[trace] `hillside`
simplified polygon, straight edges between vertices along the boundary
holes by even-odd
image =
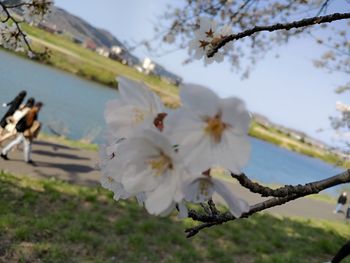
[[[100,29],[93,26],[86,21],[70,13],[63,9],[57,7],[53,7],[51,14],[47,17],[46,22],[51,24],[56,25],[63,31],[69,33],[70,35],[78,37],[83,39],[88,38],[92,39],[98,46],[105,46],[109,48],[115,45],[119,46],[124,47],[121,41],[120,41],[114,36],[109,32],[103,29]]]

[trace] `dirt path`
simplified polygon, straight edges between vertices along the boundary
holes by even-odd
[[[48,178],[52,177],[64,180],[73,183],[85,185],[99,185],[99,181],[100,173],[97,168],[98,156],[97,152],[74,148],[59,144],[54,143],[44,140],[39,140],[33,143],[32,159],[36,162],[35,166],[24,163],[22,152],[17,150],[9,153],[9,161],[0,160],[0,170],[9,171],[7,172],[40,178]],[[344,220],[344,214],[332,214],[335,205],[325,202],[309,198],[303,198],[281,206],[273,208],[265,211],[285,216],[297,216],[309,218],[317,218],[333,220]],[[263,201],[258,195],[250,193],[248,190],[244,189],[237,183],[230,183],[230,186],[235,194],[245,199],[251,204]],[[214,197],[218,200],[220,198]]]

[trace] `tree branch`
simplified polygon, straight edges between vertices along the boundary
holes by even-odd
[[[32,48],[28,40],[26,35],[21,28],[20,25],[21,22],[16,20],[11,14],[9,10],[8,9],[14,8],[22,6],[27,6],[31,4],[29,3],[23,3],[15,5],[6,5],[0,1],[0,6],[5,13],[6,14],[6,18],[5,20],[1,20],[0,23],[6,23],[10,20],[14,23],[17,29],[19,35],[21,35],[26,46],[28,50],[29,51],[33,54],[35,54],[39,59],[43,59],[49,55],[46,49],[44,52],[35,52]]]
[[[339,184],[338,175],[324,180],[306,184],[304,185],[298,184],[300,185],[287,185],[274,189],[264,186],[252,181],[243,173],[238,175],[231,173],[232,177],[238,180],[239,184],[251,191],[251,192],[260,194],[263,197],[270,197],[268,196],[277,197],[283,197],[294,194],[301,194],[316,191],[313,189],[319,187],[320,183],[322,183],[324,188],[325,189],[333,186]]]
[[[279,188],[275,190],[271,189],[266,191],[276,191],[275,194],[278,195],[282,195],[279,197],[274,197],[267,200],[254,205],[250,206],[250,210],[242,215],[241,218],[246,218],[256,213],[267,209],[273,207],[281,205],[293,200],[309,195],[318,193],[323,190],[331,187],[337,185],[350,182],[350,169],[332,177],[322,180],[306,184],[303,186],[299,185],[295,186],[288,186]],[[196,221],[199,221],[204,223],[192,228],[186,229],[187,237],[191,237],[195,235],[200,231],[205,228],[224,223],[228,221],[232,221],[236,219],[232,214],[228,212],[224,213],[210,214],[202,214],[197,212],[193,210],[189,210],[189,217]],[[259,189],[259,192],[264,190]]]
[[[237,34],[232,34],[227,36],[223,38],[214,46],[207,52],[207,57],[213,57],[218,51],[221,48],[226,44],[232,41],[247,37],[252,35],[258,32],[266,31],[270,32],[280,30],[289,30],[293,28],[297,28],[309,26],[317,24],[327,23],[339,20],[346,19],[350,19],[350,13],[335,13],[328,15],[309,18],[284,24],[280,23],[268,26],[257,26],[239,33]]]

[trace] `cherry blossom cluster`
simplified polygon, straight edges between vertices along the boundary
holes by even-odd
[[[144,205],[149,214],[166,216],[176,207],[182,218],[187,216],[186,203],[201,203],[209,200],[216,191],[226,202],[230,211],[235,217],[239,217],[250,209],[247,202],[236,197],[225,183],[213,176],[213,169],[218,167],[226,169],[230,172],[239,173],[248,160],[250,152],[250,145],[247,134],[250,122],[250,115],[242,101],[234,97],[222,99],[209,89],[198,85],[185,85],[180,88],[181,107],[175,110],[166,109],[157,95],[152,92],[146,85],[123,77],[118,77],[119,98],[106,104],[105,117],[107,125],[107,144],[100,147],[100,165],[102,173],[101,182],[102,186],[114,192],[114,200],[136,197],[140,204]]]
[[[0,45],[4,47],[4,48],[11,49],[17,51],[23,50],[24,43],[24,39],[22,34],[20,32],[15,24],[12,24],[10,27],[8,24],[0,23]]]
[[[54,4],[54,0],[24,0],[15,5],[11,5],[7,6],[3,3],[0,7],[0,45],[7,49],[11,49],[15,51],[24,51],[26,45],[28,49],[28,56],[33,57],[34,55],[29,45],[30,45],[29,40],[27,39],[25,34],[20,27],[20,23],[23,22],[12,16],[12,12],[10,10],[13,8],[21,8],[23,11],[23,17],[24,21],[31,23],[37,23],[44,19],[50,13],[52,8]]]
[[[347,113],[345,112],[350,112],[350,105],[348,105],[339,101],[337,101],[336,104],[336,109],[340,112]]]
[[[210,18],[204,17],[199,18],[199,29],[194,32],[195,38],[189,42],[189,54],[193,56],[193,58],[197,59],[201,59],[204,57],[204,64],[210,64],[215,61],[218,62],[222,62],[224,59],[224,54],[232,47],[231,43],[226,44],[221,51],[219,51],[212,57],[207,57],[207,52],[217,44],[224,38],[232,33],[231,25],[229,25],[219,28],[216,22]]]
[[[24,17],[25,21],[34,23],[38,23],[46,18],[46,16],[50,13],[52,8],[54,4],[54,0],[26,0],[26,4],[23,6],[24,10]]]

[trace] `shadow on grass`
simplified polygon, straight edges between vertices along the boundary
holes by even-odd
[[[294,262],[322,262],[328,260],[346,240],[350,233],[348,226],[338,223],[321,223],[313,221],[298,221],[285,218],[281,219],[268,215],[257,215],[248,219],[240,220],[206,230],[191,239],[186,239],[183,230],[193,224],[190,220],[180,221],[176,217],[162,218],[151,216],[133,202],[129,201],[115,202],[110,193],[98,188],[76,186],[54,180],[35,180],[0,174],[0,262],[191,262]]]

